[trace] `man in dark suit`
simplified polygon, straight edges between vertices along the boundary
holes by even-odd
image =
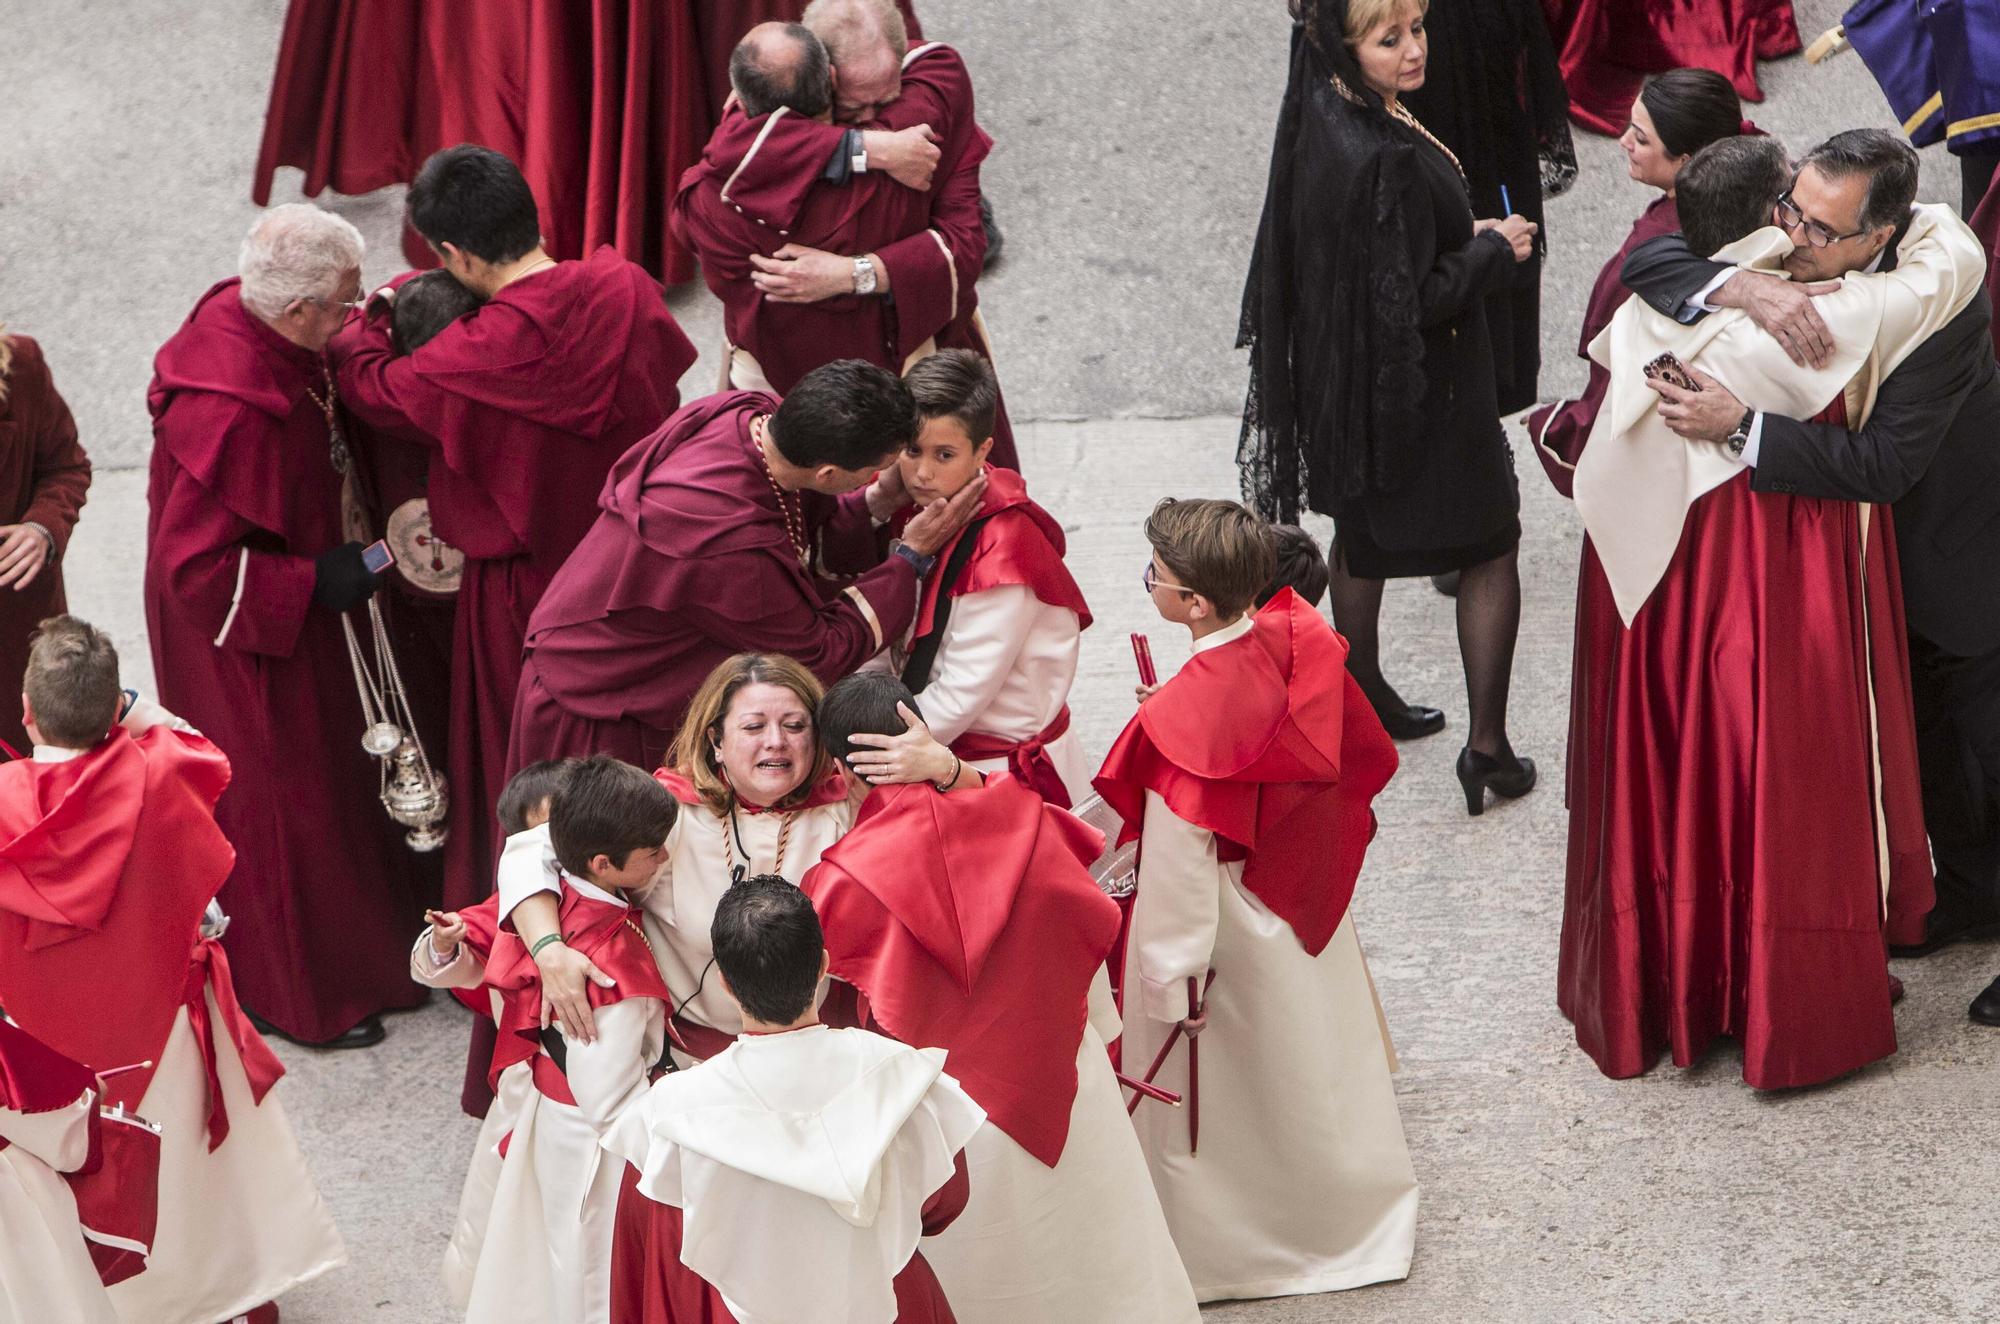
[[[1683,437],[1722,443],[1753,469],[1753,490],[1894,505],[1917,710],[1926,819],[1936,865],[1937,899],[1923,942],[1894,954],[1921,956],[1960,940],[2000,933],[2000,384],[1990,332],[1992,308],[1983,292],[1884,379],[1867,423],[1859,431],[1757,413],[1700,373],[1698,393],[1656,381],[1662,420]],[[1785,262],[1790,282],[1696,258],[1677,234],[1635,249],[1624,270],[1625,283],[1654,309],[1688,322],[1720,307],[1740,307],[1801,363],[1822,362],[1830,345],[1810,298],[1847,273],[1893,269],[1918,187],[1916,154],[1901,138],[1873,129],[1838,134],[1807,154],[1773,216],[1797,246]],[[2000,978],[1972,1003],[1973,1019],[2000,1026]]]

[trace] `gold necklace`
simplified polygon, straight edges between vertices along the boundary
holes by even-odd
[[[752,422],[753,440],[757,443],[760,466],[776,498],[786,526],[787,534],[802,568],[809,567],[810,559],[804,521],[802,496],[796,493],[787,493],[776,480],[765,451],[768,424],[762,415]]]
[[[335,408],[337,398],[330,367],[322,361],[326,393],[323,399],[308,383],[304,388],[307,395],[323,413],[328,428],[329,440],[329,458],[335,472],[343,477],[347,475],[352,465],[351,454],[338,424]]]

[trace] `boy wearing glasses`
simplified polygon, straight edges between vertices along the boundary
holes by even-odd
[[[1252,614],[1251,603],[1275,575],[1274,549],[1265,523],[1235,501],[1166,499],[1145,526],[1154,553],[1145,577],[1160,616],[1190,630],[1194,657],[1148,697],[1112,749],[1094,785],[1141,843],[1137,887],[1125,960],[1123,1069],[1134,1076],[1159,1063],[1155,1084],[1185,1096],[1180,1111],[1142,1101],[1133,1115],[1167,1218],[1199,1300],[1329,1292],[1408,1276],[1418,1197],[1391,1082],[1392,1052],[1347,906],[1376,824],[1370,804],[1396,770],[1396,750],[1345,667],[1346,643],[1287,587]]]

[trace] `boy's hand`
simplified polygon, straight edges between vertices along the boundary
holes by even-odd
[[[1185,1018],[1179,1023],[1187,1039],[1193,1040],[1204,1030],[1208,1022],[1208,1018],[1205,1012],[1197,1016]]]
[[[590,959],[561,942],[554,942],[545,947],[535,958],[541,977],[541,1026],[546,1029],[552,1022],[558,1024],[567,1038],[587,1044],[595,1041],[594,1014],[587,996],[587,983],[593,982],[604,988],[614,987],[616,981],[598,969]]]
[[[440,912],[426,909],[425,916],[431,927],[431,949],[436,962],[441,965],[448,964],[456,958],[457,949],[467,933],[467,925],[458,912]]]
[[[1135,695],[1138,702],[1142,704],[1160,690],[1160,684],[1147,685],[1143,683],[1135,684]]]

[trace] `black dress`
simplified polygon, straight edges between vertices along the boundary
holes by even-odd
[[[1495,374],[1484,301],[1513,274],[1511,249],[1499,234],[1475,235],[1465,182],[1447,154],[1364,89],[1335,17],[1323,38],[1295,29],[1291,74],[1279,117],[1265,202],[1245,294],[1238,344],[1250,347],[1251,378],[1238,454],[1245,500],[1269,518],[1294,523],[1303,508],[1335,516],[1337,551],[1357,578],[1407,577],[1461,569],[1502,555],[1519,540],[1518,490],[1496,403]]]
[[[1510,209],[1543,228],[1536,237],[1534,256],[1513,268],[1508,278],[1487,298],[1487,319],[1495,353],[1497,401],[1501,414],[1511,414],[1537,402],[1540,361],[1540,285],[1547,244],[1543,192],[1560,193],[1576,177],[1577,165],[1568,121],[1569,103],[1540,0],[1453,0],[1432,5],[1426,15],[1429,57],[1425,86],[1403,98],[1408,109],[1458,158],[1465,172],[1475,216],[1504,217]]]
[[[1417,147],[1402,201],[1411,268],[1417,275],[1417,301],[1422,332],[1424,389],[1418,433],[1409,440],[1424,451],[1424,463],[1399,490],[1346,499],[1335,505],[1336,551],[1353,577],[1372,579],[1434,575],[1479,564],[1512,549],[1520,537],[1518,484],[1497,408],[1494,359],[1487,318],[1490,295],[1506,288],[1517,266],[1505,238],[1491,231],[1474,236],[1464,180],[1451,160],[1418,133],[1399,124],[1394,127]]]

